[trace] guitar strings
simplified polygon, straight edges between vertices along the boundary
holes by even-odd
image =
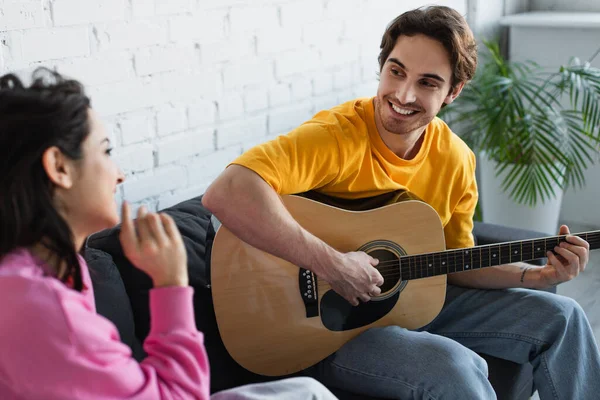
[[[383,261],[377,264],[385,267],[378,270],[384,274],[384,278],[393,279],[400,277],[406,277],[402,280],[411,279],[416,279],[428,277],[425,272],[427,267],[421,266],[400,265],[398,258],[397,260]],[[442,271],[446,269],[446,273],[456,272],[456,266],[462,266],[462,264],[451,261],[457,261],[450,258],[447,265],[433,268],[433,272],[439,271],[439,275],[443,275]],[[588,242],[591,248],[596,248],[600,247],[600,233],[594,233],[592,238],[590,239],[588,234]],[[317,286],[325,289],[332,287],[326,282],[317,277]],[[509,245],[500,245],[500,249],[505,249],[511,246]],[[412,257],[418,257],[424,255],[406,255],[405,258]],[[418,274],[420,277],[411,277]],[[479,267],[471,268],[472,269],[479,269]],[[453,267],[455,271],[450,271]]]
[[[416,265],[411,266],[408,259],[409,265],[400,261],[403,259],[416,258],[418,257],[427,257],[427,254],[437,254],[431,257],[443,257],[443,255],[436,255],[439,253],[423,253],[425,254],[405,255],[400,258],[395,260],[381,261],[376,267],[381,272],[395,271],[399,269],[403,272],[409,272],[426,268],[432,268],[423,264],[427,264],[426,258],[425,259],[425,263],[423,259],[414,261]],[[463,256],[462,251],[459,249],[447,251],[449,253],[441,252],[446,254],[446,260],[443,261],[448,264],[434,267],[438,269],[446,269],[452,267],[467,265],[466,263],[462,263],[456,258]],[[587,240],[591,247],[600,246],[600,237],[596,239]],[[472,252],[477,255],[475,259],[470,257],[472,261],[476,261],[471,266],[479,264],[481,265],[481,254],[477,254],[477,251]],[[503,259],[508,257],[510,262],[511,255],[505,256],[500,256],[498,260],[499,265],[504,263]],[[499,250],[505,249],[510,247],[510,245],[500,245]],[[543,256],[532,258],[533,259],[546,257],[546,251]],[[477,262],[478,257],[480,262],[478,264]],[[432,264],[437,260],[433,259]],[[522,262],[527,260],[518,260]],[[473,267],[478,269],[481,267]]]
[[[445,257],[455,257],[459,255],[461,256],[465,249],[453,249],[437,252],[424,253],[416,254],[409,254],[401,256],[401,258],[422,257],[426,257],[430,255],[434,257],[442,257],[445,253],[447,256]],[[600,237],[592,240],[588,240],[590,247],[599,246],[600,248]],[[383,265],[387,263],[396,263],[399,261],[397,260],[382,261],[377,265]],[[509,245],[500,245],[498,248],[499,251],[505,250],[511,246]],[[486,250],[493,250],[494,245],[484,245],[489,246]],[[471,252],[474,254],[481,254],[481,249],[478,253],[478,249]],[[467,251],[473,248],[466,248]],[[526,249],[527,254],[530,249]],[[522,254],[526,252],[520,253]],[[532,252],[535,253],[535,251]]]

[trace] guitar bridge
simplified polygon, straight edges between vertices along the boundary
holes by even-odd
[[[315,275],[311,271],[300,268],[299,271],[299,287],[301,296],[305,306],[307,318],[315,317],[319,315],[318,304],[318,294]]]

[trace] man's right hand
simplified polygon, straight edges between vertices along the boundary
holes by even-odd
[[[321,268],[317,273],[318,276],[328,282],[333,290],[344,298],[350,303],[355,306],[359,305],[359,301],[367,302],[373,297],[378,295],[382,292],[379,287],[383,284],[384,280],[381,274],[375,267],[380,261],[363,252],[351,252],[340,254],[336,261],[330,265]]]

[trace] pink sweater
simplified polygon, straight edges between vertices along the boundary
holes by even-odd
[[[143,346],[149,356],[140,363],[132,359],[130,348],[120,341],[117,329],[110,321],[96,313],[92,286],[86,263],[81,257],[83,280],[87,288],[81,293],[72,290],[56,279],[43,275],[41,268],[46,268],[43,262],[25,250],[17,250],[0,260],[0,399],[6,400],[125,399],[209,399],[209,366],[203,343],[203,336],[195,327],[192,302],[193,289],[178,287],[151,289],[150,295],[151,330]]]

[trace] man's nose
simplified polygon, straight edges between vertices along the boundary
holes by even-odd
[[[413,87],[413,85],[409,84],[403,84],[398,87],[395,94],[399,102],[404,105],[410,104],[416,102],[416,93]]]

